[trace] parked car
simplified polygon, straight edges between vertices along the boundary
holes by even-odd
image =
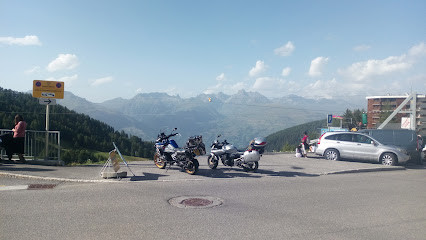
[[[402,152],[410,156],[410,162],[415,163],[420,163],[421,160],[420,153],[417,149],[417,136],[416,131],[412,130],[404,129],[364,129],[359,131],[360,133],[364,133],[376,139],[382,143],[382,144],[395,146]]]
[[[384,165],[389,165],[404,164],[409,160],[409,156],[396,148],[395,146],[385,145],[368,135],[354,132],[327,132],[320,137],[317,145],[316,154],[323,156],[327,159],[332,160],[349,159],[370,161],[382,163]]]

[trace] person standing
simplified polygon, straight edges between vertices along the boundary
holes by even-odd
[[[423,139],[421,135],[418,135],[417,138],[417,152],[418,150],[420,155],[419,164],[422,165],[423,163],[422,155],[423,147]]]
[[[309,148],[309,138],[306,131],[305,131],[301,141],[303,146],[302,148],[303,152],[303,156],[307,158],[307,152]]]
[[[19,160],[19,162],[23,163],[27,162],[26,161],[23,155],[24,155],[24,151],[25,135],[26,127],[27,125],[23,118],[19,113],[15,117],[15,127],[12,129],[13,133],[13,152],[18,154]],[[9,155],[9,160],[11,160],[11,155]]]

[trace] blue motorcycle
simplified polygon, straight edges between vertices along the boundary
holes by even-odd
[[[157,167],[161,169],[165,168],[167,164],[170,166],[174,164],[178,165],[183,170],[188,174],[193,175],[197,173],[199,166],[199,162],[195,157],[206,153],[204,144],[201,136],[190,137],[186,143],[185,148],[180,148],[174,140],[170,138],[179,134],[175,132],[178,128],[174,128],[171,134],[167,135],[163,132],[159,133],[155,145],[156,151],[154,155],[154,162]]]

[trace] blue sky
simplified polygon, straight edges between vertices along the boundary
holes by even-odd
[[[241,89],[259,92],[271,98],[294,94],[310,98],[363,98],[368,95],[401,94],[413,91],[426,94],[426,1],[273,1],[229,0],[223,1],[191,0],[113,1],[47,0],[31,1],[0,0],[0,87],[20,91],[31,91],[33,80],[65,81],[65,90],[94,102],[99,102],[118,97],[129,99],[139,93],[162,92],[185,97],[221,92],[232,94]]]

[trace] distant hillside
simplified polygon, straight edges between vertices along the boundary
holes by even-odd
[[[359,106],[344,100],[316,99],[309,99],[294,95],[290,95],[274,99],[269,99],[258,92],[248,92],[241,90],[235,94],[229,95],[223,93],[211,94],[203,94],[190,98],[182,98],[178,96],[171,96],[165,93],[141,93],[130,99],[117,98],[100,103],[92,103],[69,92],[65,92],[65,98],[57,102],[79,113],[83,113],[108,124],[120,131],[131,133],[144,139],[153,141],[156,137],[160,130],[170,130],[176,127],[182,136],[177,140],[180,145],[191,135],[202,135],[206,145],[210,144],[218,134],[222,134],[230,142],[240,148],[246,147],[250,140],[256,137],[263,137],[283,129],[322,118],[333,110],[333,113],[343,113],[348,107]]]
[[[297,145],[300,144],[302,136],[305,131],[307,132],[310,139],[314,139],[318,138],[320,133],[319,129],[327,125],[325,118],[324,120],[320,120],[307,123],[299,125],[285,129],[267,136],[267,142],[266,151],[273,152],[271,151],[294,150]]]
[[[61,145],[64,151],[61,155],[64,161],[68,163],[75,162],[83,162],[88,159],[96,160],[96,157],[90,155],[90,151],[97,151],[108,152],[113,149],[112,142],[115,142],[119,146],[121,153],[131,156],[150,158],[153,154],[153,143],[145,141],[138,137],[134,136],[130,136],[124,132],[115,131],[114,128],[100,121],[83,114],[78,113],[60,105],[52,105],[50,108],[50,130],[56,130],[61,132]],[[14,126],[14,115],[21,114],[27,123],[27,130],[45,130],[45,117],[46,107],[39,104],[38,99],[34,98],[29,94],[16,92],[11,90],[7,90],[0,87],[0,129],[12,129]]]

